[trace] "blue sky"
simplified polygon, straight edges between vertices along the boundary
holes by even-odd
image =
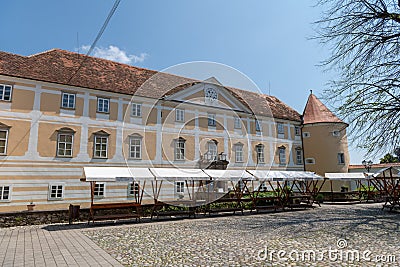
[[[155,70],[161,70],[180,63],[195,61],[212,61],[228,65],[246,74],[265,93],[271,93],[301,113],[311,89],[317,96],[321,96],[328,80],[336,75],[332,73],[325,73],[322,68],[315,66],[328,55],[329,51],[315,41],[307,40],[314,34],[312,23],[320,17],[321,9],[315,6],[315,0],[306,0],[268,1],[264,0],[244,1],[229,0],[213,1],[209,0],[197,1],[174,0],[168,1],[138,1],[122,0],[118,8],[94,51],[97,55],[106,54],[126,63]],[[71,0],[67,1],[21,0],[19,1],[4,1],[2,5],[1,50],[23,55],[28,55],[55,48],[76,51],[79,46],[81,52],[92,43],[115,1],[81,1]],[[351,163],[360,163],[363,158],[362,152],[351,149]]]

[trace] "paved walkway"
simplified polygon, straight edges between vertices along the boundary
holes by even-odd
[[[0,266],[123,266],[187,266],[336,266],[400,266],[400,214],[390,213],[381,210],[381,204],[370,204],[350,206],[325,206],[304,211],[239,216],[216,217],[200,219],[180,220],[109,226],[97,224],[88,228],[86,223],[70,226],[58,225],[18,227],[0,229]],[[278,251],[284,251],[284,257],[280,258]],[[359,258],[355,259],[355,253],[360,253]]]
[[[0,266],[94,266],[122,266],[108,254],[80,232],[82,231],[77,229],[71,230],[62,230],[63,226],[30,226],[24,227],[6,228],[0,229]]]

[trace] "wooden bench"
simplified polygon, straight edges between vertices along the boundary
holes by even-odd
[[[192,201],[175,201],[170,203],[160,202],[162,201],[157,201],[154,205],[151,214],[151,218],[152,220],[155,215],[158,219],[160,215],[161,216],[187,216],[190,218],[191,216],[196,217],[195,208],[191,207],[190,207],[186,210],[185,204],[190,204],[194,202]],[[170,210],[163,210],[163,208],[168,207],[171,206],[176,208],[178,209]],[[174,205],[171,204],[176,204]]]
[[[232,207],[228,207],[226,208],[213,208],[207,209],[207,211],[209,214],[214,213],[229,212],[233,212],[234,215],[237,212],[235,211],[240,211],[243,215],[243,208],[236,207],[238,208]]]
[[[136,203],[124,202],[122,203],[96,203],[91,205],[88,223],[91,221],[93,222],[96,220],[100,221],[101,220],[109,220],[126,219],[135,218],[140,220],[141,214],[142,216],[141,204]],[[96,215],[97,211],[106,210],[114,210],[112,209],[123,210],[127,212],[121,213],[101,215]],[[135,212],[132,211],[135,210]]]

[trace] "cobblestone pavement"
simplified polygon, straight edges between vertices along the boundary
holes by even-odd
[[[381,204],[361,204],[349,206],[345,205],[327,206],[304,211],[207,218],[202,219],[180,220],[97,228],[83,231],[85,235],[124,265],[131,266],[400,266],[400,215],[381,210]]]

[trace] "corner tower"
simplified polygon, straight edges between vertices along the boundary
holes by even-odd
[[[348,172],[349,160],[348,144],[346,130],[348,124],[344,122],[329,110],[311,91],[303,113],[303,118],[302,133],[305,170],[315,172],[323,177],[326,172]]]

